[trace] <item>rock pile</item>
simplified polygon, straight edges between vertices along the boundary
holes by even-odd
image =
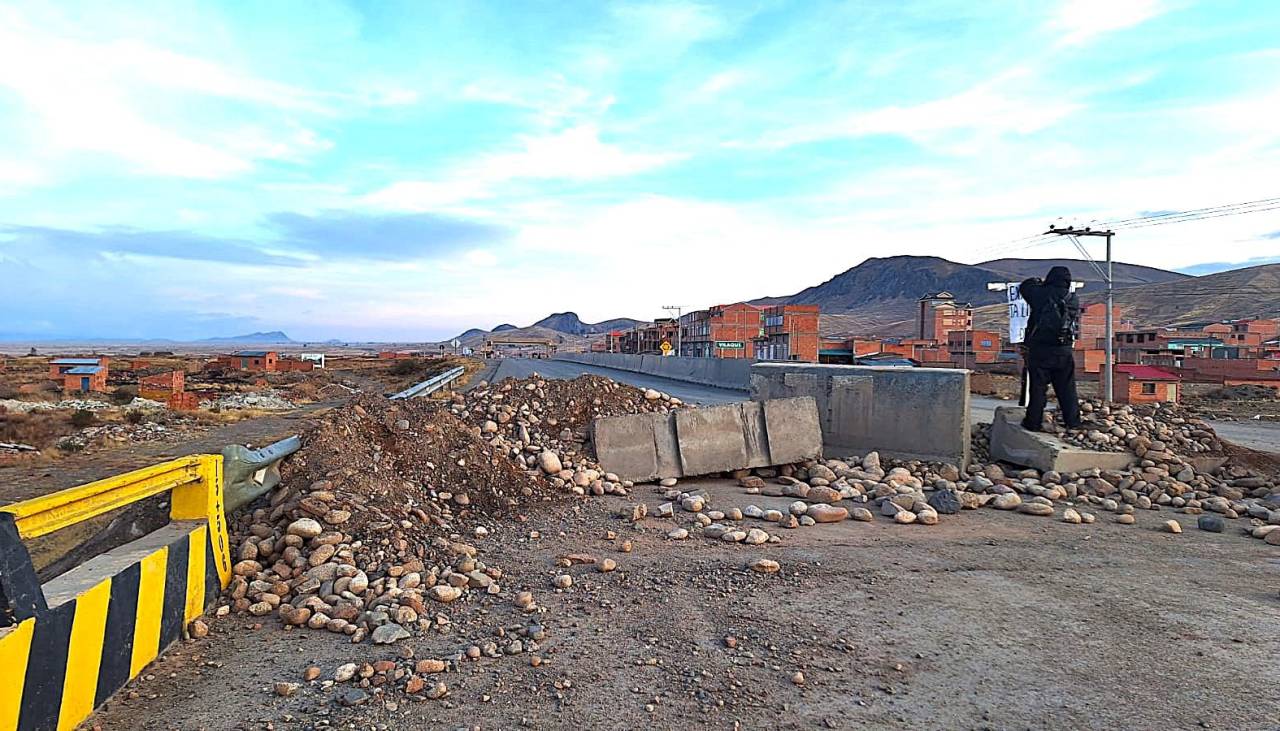
[[[1138,454],[1153,442],[1163,443],[1168,451],[1183,456],[1216,455],[1222,453],[1222,445],[1210,425],[1176,404],[1164,403],[1108,406],[1099,401],[1091,400],[1081,403],[1082,416],[1086,423],[1084,428],[1076,430],[1061,429],[1055,423],[1052,427],[1063,441],[1087,449],[1102,451],[1131,451]]]
[[[625,494],[630,485],[600,471],[584,448],[587,426],[594,416],[673,408],[679,401],[647,394],[596,376],[554,383],[538,378],[481,386],[448,402],[433,400],[390,401],[376,396],[362,396],[313,425],[304,436],[304,447],[286,463],[282,482],[267,502],[241,517],[235,527],[234,577],[226,593],[232,609],[257,616],[276,615],[286,625],[326,630],[386,644],[449,622],[446,607],[473,593],[496,598],[503,593],[501,568],[487,565],[463,536],[487,536],[499,517],[545,502],[588,494]]]
[[[65,410],[73,410],[96,411],[113,408],[111,404],[102,401],[87,399],[66,399],[56,402],[26,401],[14,399],[0,399],[0,411],[5,411],[11,413],[26,413],[34,411]]]
[[[295,404],[280,396],[271,390],[255,393],[234,393],[203,403],[202,406],[214,410],[231,410],[248,409],[271,410],[288,410],[296,408]]]

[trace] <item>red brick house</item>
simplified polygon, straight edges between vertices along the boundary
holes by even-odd
[[[1114,400],[1121,403],[1151,403],[1162,402],[1177,403],[1179,398],[1179,385],[1182,378],[1177,374],[1150,365],[1120,364],[1115,366],[1114,381]]]

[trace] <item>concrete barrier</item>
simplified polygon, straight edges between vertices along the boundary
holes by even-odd
[[[0,731],[73,728],[182,635],[185,625],[204,611],[230,579],[231,563],[222,498],[222,456],[198,454],[0,508],[0,676]],[[165,491],[170,491],[170,523],[158,530],[91,560],[41,586],[22,540],[44,535]]]
[[[812,398],[805,397],[759,402],[751,401],[707,407],[677,410],[667,414],[640,414],[596,419],[592,425],[592,439],[598,459],[604,469],[628,480],[645,481],[670,477],[695,476],[755,467],[800,462],[821,457],[821,434],[816,403]]]
[[[902,368],[780,363],[757,363],[750,367],[751,399],[765,401],[784,397],[807,396],[816,399],[824,451],[829,456],[861,455],[874,450],[893,457],[967,465],[970,452],[969,371],[956,369]]]
[[[557,353],[553,359],[621,370],[709,386],[747,391],[750,383],[750,367],[756,361],[748,359],[694,358],[604,353]]]
[[[990,434],[990,453],[992,458],[1025,467],[1031,467],[1042,471],[1077,472],[1092,468],[1122,470],[1134,464],[1138,460],[1133,454],[1126,452],[1107,452],[1082,449],[1068,444],[1050,434],[1029,432],[1020,425],[1025,415],[1025,407],[996,407]]]

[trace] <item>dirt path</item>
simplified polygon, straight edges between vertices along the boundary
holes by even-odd
[[[1119,526],[1104,515],[1091,527],[987,509],[943,517],[940,526],[899,526],[884,518],[782,532],[782,545],[751,547],[696,538],[669,542],[666,531],[691,520],[646,519],[635,528],[609,516],[621,499],[601,497],[572,510],[536,514],[523,524],[511,522],[479,544],[484,560],[505,570],[501,597],[474,597],[439,609],[452,620],[442,632],[404,641],[420,657],[451,657],[467,646],[537,621],[546,630],[537,669],[526,654],[461,662],[459,671],[440,674],[450,691],[444,700],[415,702],[396,695],[344,709],[335,700],[348,683],[325,691],[318,680],[285,699],[271,692],[274,681],[300,681],[305,667],[318,664],[328,678],[338,664],[396,658],[400,648],[357,645],[327,633],[282,630],[270,619],[259,629],[245,616],[214,620],[211,637],[178,646],[94,717],[103,729],[517,728],[918,729],[1264,729],[1280,727],[1280,704],[1273,691],[1280,679],[1279,549],[1241,536],[1234,520],[1224,535],[1200,532],[1188,515],[1141,511],[1137,526]],[[551,588],[555,558],[573,550],[615,557],[621,568],[610,575],[574,566],[574,587],[560,594]],[[786,507],[787,499],[750,496],[726,481],[708,481],[716,507]],[[510,596],[528,587],[547,611],[531,620],[516,614]],[[755,557],[774,558],[783,566],[777,575],[759,575],[742,568]],[[602,536],[607,528],[635,541],[634,553],[624,554]],[[1178,516],[1188,530],[1180,536],[1155,531],[1155,525]],[[656,507],[657,498],[643,486],[637,495]],[[797,670],[804,673],[803,687],[790,680]]]
[[[23,500],[90,481],[151,465],[161,461],[191,454],[220,453],[223,447],[230,444],[249,444],[261,446],[298,432],[301,420],[341,402],[324,402],[277,414],[220,425],[199,433],[175,435],[179,441],[157,441],[67,455],[52,463],[33,467],[21,464],[0,467],[0,504]]]

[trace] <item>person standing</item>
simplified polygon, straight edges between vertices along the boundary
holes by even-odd
[[[1047,388],[1052,383],[1063,425],[1071,429],[1079,428],[1081,424],[1075,377],[1073,345],[1078,330],[1080,311],[1079,300],[1071,290],[1071,274],[1066,266],[1053,266],[1043,280],[1031,277],[1019,285],[1019,294],[1031,306],[1026,335],[1026,364],[1030,385],[1029,401],[1022,426],[1029,431],[1043,431],[1043,415],[1047,400]]]

